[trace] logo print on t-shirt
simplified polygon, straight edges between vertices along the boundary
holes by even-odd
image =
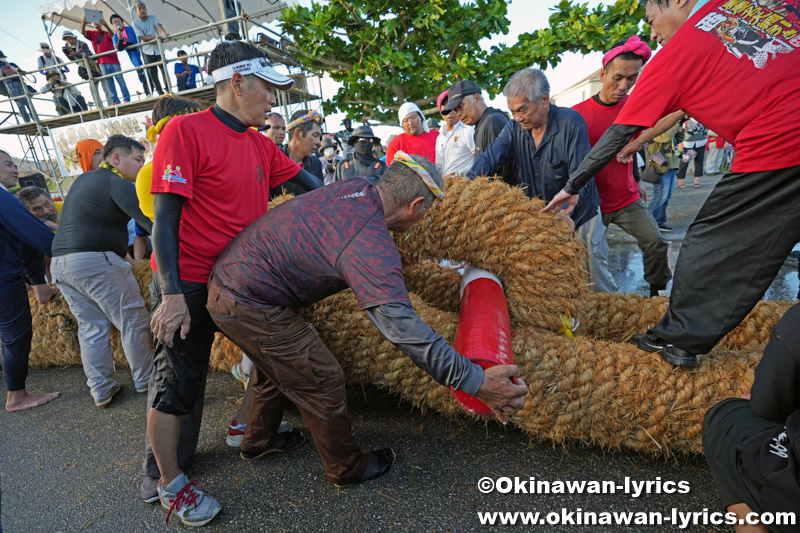
[[[800,19],[798,12],[797,0],[729,0],[695,24],[695,28],[705,32],[713,32],[724,44],[729,52],[738,58],[745,56],[751,60],[756,68],[763,69],[770,60],[774,60],[779,54],[785,54],[793,51],[800,46]]]
[[[255,173],[256,181],[257,181],[259,185],[264,181],[265,177],[264,171],[263,170],[262,165],[258,164],[255,169]]]
[[[163,181],[179,183],[187,183],[186,179],[182,178],[180,168],[179,166],[176,166],[174,170],[170,167],[172,166],[168,164],[162,177]]]
[[[366,191],[362,191],[343,196],[338,197],[338,199],[346,199],[363,197],[366,195]]]

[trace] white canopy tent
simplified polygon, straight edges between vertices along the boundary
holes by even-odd
[[[171,35],[209,25],[238,15],[238,10],[232,9],[234,0],[144,0],[148,13],[157,17],[166,31]],[[39,12],[50,36],[57,26],[73,30],[80,30],[85,8],[101,10],[107,23],[112,13],[118,14],[130,26],[135,15],[132,11],[134,0],[59,0],[40,6]],[[268,23],[277,19],[283,9],[295,4],[298,0],[236,0],[240,9],[246,13],[251,20],[261,23]],[[221,36],[221,27],[209,27],[205,34],[201,35],[194,34],[169,43],[170,48],[180,47],[195,44],[205,39],[217,39]],[[227,29],[223,29],[222,33],[227,33]],[[225,11],[227,3],[229,10]]]

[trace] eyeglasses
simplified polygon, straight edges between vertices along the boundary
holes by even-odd
[[[417,121],[417,120],[421,121],[423,119],[416,113],[412,113],[404,118],[402,122],[404,124],[408,123],[412,121]]]

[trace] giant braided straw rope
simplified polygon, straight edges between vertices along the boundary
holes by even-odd
[[[737,329],[730,333],[693,371],[678,369],[622,341],[656,323],[666,307],[666,300],[645,298],[635,295],[593,294],[585,289],[584,253],[565,225],[551,215],[537,213],[543,202],[528,200],[522,192],[495,181],[455,179],[447,182],[444,201],[436,203],[417,226],[396,238],[404,262],[407,288],[413,293],[412,301],[421,318],[452,343],[457,321],[459,273],[428,260],[466,261],[497,274],[505,285],[514,335],[515,360],[529,389],[524,409],[510,420],[536,439],[547,439],[557,443],[584,442],[610,449],[624,448],[662,454],[701,452],[701,421],[708,408],[725,398],[749,391],[754,369],[773,326],[790,304],[783,302],[761,302]],[[351,291],[344,291],[308,308],[305,313],[344,368],[349,383],[370,383],[399,394],[421,408],[432,408],[449,416],[465,416],[446,387],[437,384],[381,336],[357,304]],[[34,337],[33,366],[79,363],[75,322],[62,300],[42,306],[34,305]],[[211,368],[225,371],[239,361],[241,351],[219,334],[213,347]],[[582,324],[573,340],[553,332],[562,326],[559,317],[563,312],[579,317]],[[149,282],[150,271],[145,265],[134,267],[141,286]],[[115,364],[125,365],[118,342],[115,346]]]

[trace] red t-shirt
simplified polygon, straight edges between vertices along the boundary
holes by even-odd
[[[645,67],[626,105],[617,118],[616,123],[651,127],[663,116],[681,109],[732,144],[736,151],[732,172],[749,172],[779,169],[800,164],[800,135],[795,135],[800,108],[800,24],[800,0],[774,0],[771,8],[745,0],[711,0],[684,24],[663,48]]]
[[[426,158],[435,164],[435,150],[436,142],[439,132],[432,130],[416,136],[412,136],[405,133],[400,134],[395,137],[387,147],[386,158],[387,165],[391,165],[396,151],[401,150],[410,155],[420,155]]]
[[[239,133],[222,124],[210,110],[171,119],[161,134],[154,154],[151,193],[175,193],[187,199],[183,206],[179,232],[180,254],[180,280],[206,283],[213,265],[221,251],[246,227],[267,211],[270,187],[275,187],[296,175],[301,168],[283,154],[271,140],[252,129]],[[150,262],[156,270],[155,258]]]
[[[620,164],[615,159],[602,170],[595,175],[595,181],[601,201],[600,207],[603,214],[616,211],[634,202],[640,198],[638,185],[633,177],[633,163]],[[579,112],[586,122],[590,144],[594,146],[609,127],[622,109],[628,98],[627,95],[621,102],[612,106],[601,105],[592,97],[572,107]]]
[[[92,42],[95,52],[99,54],[110,51],[115,49],[111,35],[107,31],[88,30],[83,34]],[[103,64],[121,64],[116,54],[111,54],[97,58],[98,63]]]

